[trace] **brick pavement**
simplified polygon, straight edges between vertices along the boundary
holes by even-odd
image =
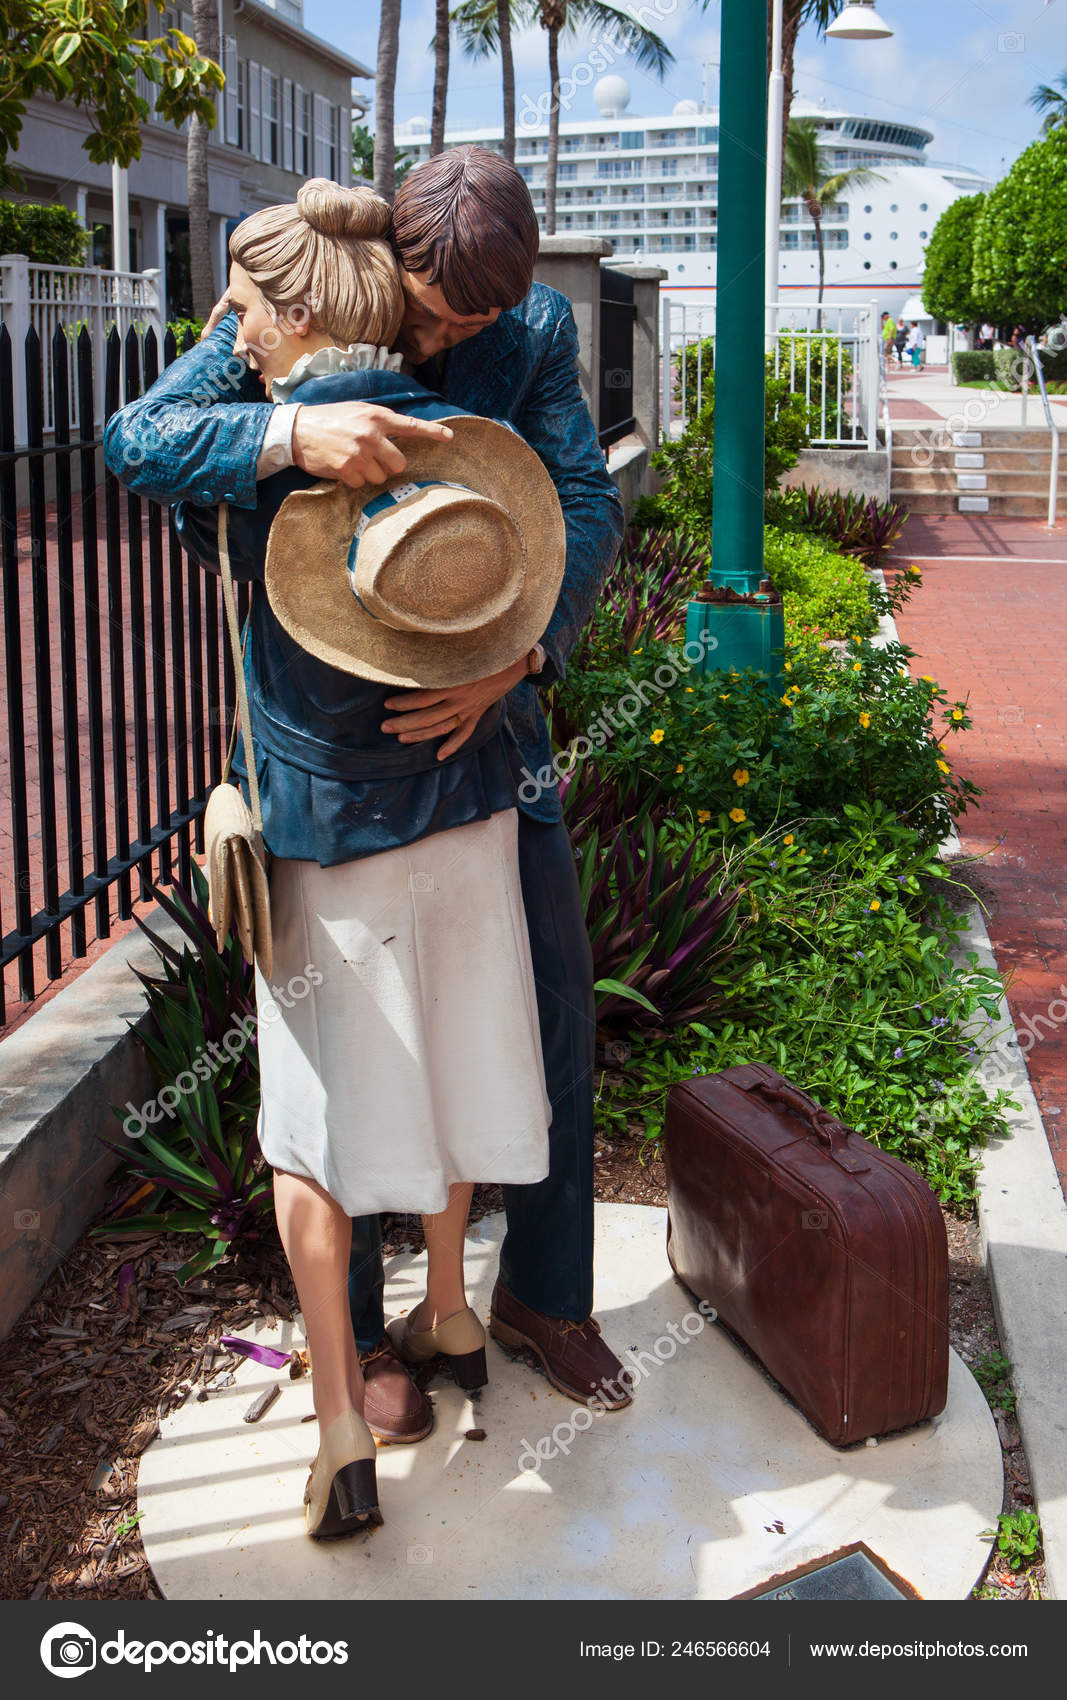
[[[1025,1031],[1027,1018],[1042,1018],[1027,1063],[1058,1173],[1067,1195],[1067,1021],[1048,1017],[1050,1003],[1062,1018],[1067,992],[1067,652],[1067,519],[1052,531],[1036,520],[955,515],[912,517],[894,560],[901,566],[914,559],[922,566],[925,584],[897,619],[902,640],[917,652],[916,670],[931,673],[953,698],[967,696],[974,726],[958,743],[960,770],[985,789],[980,808],[963,815],[961,836],[965,851],[982,856],[980,870],[993,894],[987,928],[1008,987],[1008,1001],[1015,1025]]]

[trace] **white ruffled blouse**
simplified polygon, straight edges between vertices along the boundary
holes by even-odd
[[[296,389],[307,380],[331,375],[336,372],[381,369],[397,372],[401,370],[404,355],[367,343],[355,343],[346,349],[339,346],[330,346],[302,355],[284,378],[274,379],[271,388],[271,401],[285,403]]]

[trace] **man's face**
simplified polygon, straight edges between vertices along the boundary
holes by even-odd
[[[406,308],[397,343],[398,347],[412,363],[418,364],[474,336],[497,320],[502,309],[498,307],[483,315],[465,315],[455,312],[446,302],[441,286],[428,283],[428,273],[409,272],[401,266],[401,276],[406,302]]]

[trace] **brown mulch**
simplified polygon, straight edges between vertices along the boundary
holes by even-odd
[[[285,1257],[273,1234],[224,1262],[209,1276],[178,1288],[173,1274],[194,1247],[189,1236],[162,1235],[132,1243],[83,1236],[0,1347],[0,1438],[4,1458],[0,1488],[0,1599],[160,1599],[136,1526],[138,1459],[168,1413],[229,1374],[241,1360],[218,1346],[220,1335],[248,1331],[257,1320],[291,1319],[297,1303]],[[973,1369],[1000,1348],[976,1222],[946,1215],[950,1252],[952,1345]],[[597,1142],[596,1193],[598,1200],[663,1206],[666,1202],[663,1162],[653,1150],[642,1163],[640,1138]],[[1008,1413],[995,1412],[1005,1460],[1005,1510],[1034,1506],[1028,1470],[1017,1427]],[[1046,1596],[1045,1567],[1037,1563],[1015,1575],[995,1556],[975,1597],[1019,1600]],[[394,1216],[385,1225],[386,1254],[421,1246],[419,1218]],[[471,1219],[501,1208],[499,1188],[479,1188]],[[119,1271],[132,1263],[134,1276],[120,1296]]]

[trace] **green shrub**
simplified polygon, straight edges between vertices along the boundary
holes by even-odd
[[[952,354],[952,368],[955,381],[960,384],[995,378],[994,350],[959,350]]]
[[[651,465],[668,479],[664,490],[656,497],[643,497],[636,506],[634,518],[638,524],[663,530],[680,530],[711,541],[714,446],[714,378],[707,382],[708,401],[679,439],[668,442],[652,456]],[[815,415],[800,396],[793,395],[785,379],[768,379],[766,386],[765,460],[764,471],[765,488],[774,490],[782,473],[796,464],[800,451],[808,445]]]
[[[30,260],[40,264],[77,267],[84,265],[91,240],[73,212],[64,206],[0,201],[0,253],[25,255]]]
[[[795,637],[804,627],[836,640],[873,633],[877,623],[870,599],[867,576],[861,563],[811,536],[767,527],[765,533],[765,562],[767,573],[783,595],[787,636]]]
[[[842,653],[788,649],[784,666],[790,685],[780,697],[769,689],[767,676],[755,670],[705,673],[687,670],[679,650],[651,642],[619,664],[569,674],[561,689],[568,723],[594,728],[607,705],[615,714],[616,727],[596,756],[599,773],[643,795],[651,789],[668,792],[676,808],[689,808],[703,823],[718,821],[722,832],[740,842],[746,833],[804,817],[820,844],[832,844],[847,804],[880,804],[911,827],[925,847],[938,844],[978,790],[954,772],[940,741],[970,726],[965,703],[949,703],[931,679],[912,680],[904,663],[912,652],[897,643],[878,650],[865,640],[848,644]],[[664,685],[665,670],[675,678]]]
[[[649,1142],[661,1138],[666,1092],[674,1083],[745,1062],[763,1061],[794,1081],[844,1122],[920,1171],[945,1203],[966,1207],[976,1192],[976,1147],[1007,1131],[1003,1112],[1014,1102],[1001,1090],[990,1099],[974,1075],[979,1058],[967,1032],[977,1016],[997,1016],[999,983],[970,957],[966,968],[954,967],[948,947],[960,924],[947,899],[949,873],[917,835],[880,806],[846,805],[833,845],[822,844],[797,823],[734,848],[731,879],[745,885],[741,908],[748,912],[726,963],[714,969],[709,996],[721,1003],[714,1030],[698,1020],[683,1033],[648,1039],[635,1034],[630,1064],[600,1081],[597,1118],[603,1134],[637,1128]],[[710,827],[706,855],[720,854],[724,836]],[[678,821],[679,835],[691,831],[690,823]]]
[[[187,336],[190,346],[199,340],[206,321],[202,319],[185,317],[180,317],[168,321],[167,330],[173,333],[178,355],[185,351]]]
[[[869,567],[879,566],[900,535],[907,517],[907,511],[893,503],[883,503],[848,492],[831,491],[801,485],[797,488],[773,492],[767,500],[766,523],[819,536]]]

